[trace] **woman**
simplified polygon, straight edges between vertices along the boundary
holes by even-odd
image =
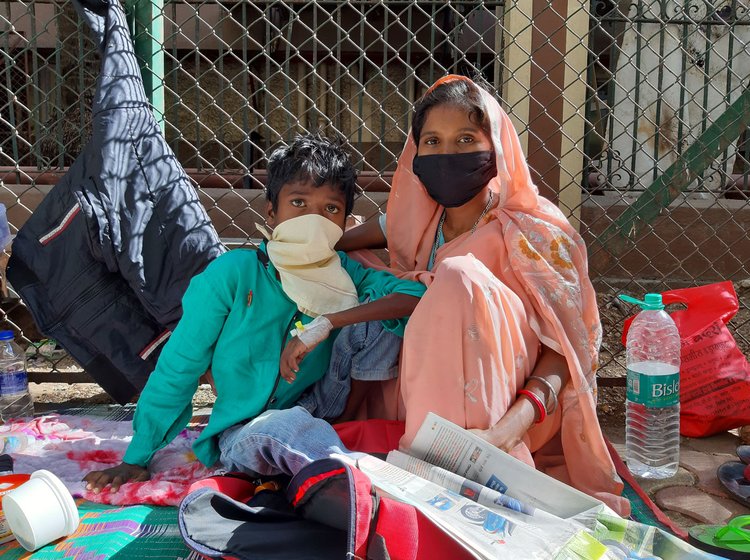
[[[595,294],[587,274],[586,248],[580,236],[552,203],[538,195],[513,125],[494,97],[466,77],[446,76],[436,83],[416,105],[411,132],[395,172],[384,226],[373,221],[349,231],[336,248],[348,251],[388,246],[393,274],[423,282],[429,288],[410,319],[404,339],[397,396],[386,401],[389,415],[405,419],[406,431],[401,445],[409,445],[429,410],[471,430],[520,459],[600,499],[621,514],[629,512],[629,502],[620,496],[622,487],[604,443],[595,410],[595,375],[601,332]],[[384,265],[368,252],[357,256],[367,264],[380,268]]]

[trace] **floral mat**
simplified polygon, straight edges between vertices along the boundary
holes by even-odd
[[[136,560],[151,558],[197,560],[201,557],[187,548],[179,534],[176,506],[192,481],[211,473],[199,465],[190,451],[190,445],[206,421],[207,415],[197,414],[178,440],[160,452],[153,462],[163,475],[151,482],[152,488],[142,486],[139,492],[134,489],[121,498],[119,505],[96,503],[84,498],[102,499],[84,491],[80,478],[82,472],[119,462],[129,440],[134,406],[95,405],[91,406],[58,408],[55,414],[42,414],[33,422],[13,425],[11,429],[29,432],[45,444],[43,453],[34,444],[24,453],[15,455],[17,472],[32,472],[38,468],[47,468],[60,476],[75,496],[82,522],[74,534],[33,553],[26,553],[15,540],[0,546],[0,557],[10,560],[31,558],[36,559],[61,559],[66,558]],[[648,497],[632,478],[614,449],[609,449],[625,481],[625,495],[632,501],[632,520],[680,535],[679,531]],[[151,504],[126,505],[122,502],[147,499],[150,492],[156,503],[175,502],[166,508]],[[104,493],[104,497],[111,501],[115,498]]]

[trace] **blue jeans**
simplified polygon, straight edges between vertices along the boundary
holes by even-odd
[[[296,407],[284,410],[269,410],[247,423],[230,427],[221,434],[219,441],[221,463],[227,470],[245,472],[254,476],[293,475],[311,462],[328,457],[333,453],[358,455],[347,450],[330,424],[320,418],[334,418],[341,415],[347,403],[352,379],[376,381],[395,378],[398,373],[398,362],[402,339],[387,330],[377,321],[352,325],[341,329],[333,345],[331,362],[325,376],[308,390],[299,400]]]
[[[401,337],[386,330],[379,321],[365,323],[359,323],[342,328],[334,342],[330,364],[325,376],[300,397],[297,404],[305,408],[315,417],[333,419],[341,415],[345,409],[351,386],[351,380],[376,381],[397,378],[399,358],[402,341]]]
[[[327,458],[333,453],[350,455],[354,457],[360,455],[347,450],[330,424],[323,420],[312,417],[308,411],[298,405],[290,409],[266,411],[248,423],[235,425],[224,431],[219,439],[220,461],[225,468],[231,471],[245,472],[253,476],[272,476],[282,474],[293,476],[307,465],[317,460]]]

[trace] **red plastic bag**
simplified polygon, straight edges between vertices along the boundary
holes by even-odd
[[[739,304],[732,282],[728,281],[698,287],[662,292],[663,304],[684,303],[688,308],[670,313],[677,326],[682,340],[680,380],[681,426],[680,431],[683,436],[703,437],[750,423],[750,367],[725,324],[738,312]],[[625,321],[622,339],[624,344],[633,316]]]

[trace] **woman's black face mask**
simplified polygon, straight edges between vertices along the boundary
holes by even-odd
[[[440,154],[420,156],[416,156],[413,161],[413,172],[418,177],[425,187],[430,197],[443,206],[449,208],[462,206],[481,192],[488,183],[497,173],[494,150],[454,154]]]

